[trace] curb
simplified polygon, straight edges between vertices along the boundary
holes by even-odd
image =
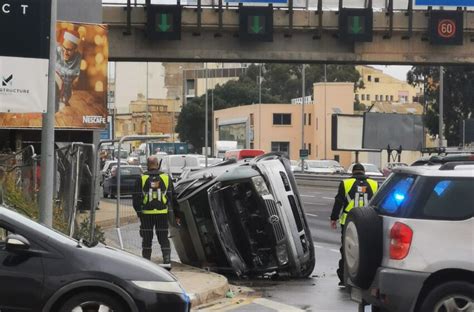
[[[225,297],[230,288],[227,278],[222,275],[180,263],[172,261],[172,268],[171,273],[176,277],[191,299],[192,307],[194,307],[208,303]]]

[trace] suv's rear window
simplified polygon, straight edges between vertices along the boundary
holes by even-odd
[[[381,214],[406,218],[430,219],[453,220],[461,220],[469,218],[474,215],[474,178],[431,177],[417,176],[402,174],[395,174],[390,177],[374,198],[371,203]]]

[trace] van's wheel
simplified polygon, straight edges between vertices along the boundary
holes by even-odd
[[[420,310],[422,312],[434,312],[467,311],[474,311],[474,284],[462,281],[452,281],[440,285],[431,290],[423,301]]]
[[[113,296],[109,295],[105,293],[97,292],[82,292],[71,297],[59,308],[58,312],[124,312],[128,310],[125,304],[119,299]]]
[[[382,221],[373,208],[363,207],[365,208],[355,208],[350,211],[346,220],[343,239],[344,261],[348,276],[355,285],[364,289],[369,287],[381,262],[382,256]]]

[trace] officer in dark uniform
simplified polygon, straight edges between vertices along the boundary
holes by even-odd
[[[332,211],[330,219],[332,228],[336,230],[338,218],[341,225],[341,233],[343,234],[344,225],[349,211],[355,207],[364,207],[377,191],[378,188],[378,184],[375,180],[367,178],[365,174],[365,169],[362,164],[357,163],[353,166],[352,173],[352,177],[341,181]],[[339,267],[337,271],[337,274],[340,280],[339,286],[344,286],[344,256],[342,242],[342,236],[341,239],[341,246],[340,250],[341,254],[341,258],[339,262]]]
[[[155,230],[162,251],[163,259],[163,267],[167,268],[171,268],[170,255],[171,254],[170,243],[168,236],[168,212],[170,205],[175,199],[172,180],[168,174],[164,173],[159,170],[160,165],[157,156],[150,156],[147,160],[147,170],[135,184],[135,191],[133,197],[133,206],[136,211],[141,223],[140,228],[140,235],[142,238],[142,256],[147,259],[151,259],[152,249],[152,242]]]

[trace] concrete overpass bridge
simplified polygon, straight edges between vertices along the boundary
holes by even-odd
[[[273,14],[274,26],[273,42],[244,42],[238,38],[239,14],[236,8],[219,10],[209,7],[198,9],[191,7],[184,7],[182,11],[182,26],[181,41],[155,41],[145,36],[146,14],[144,6],[131,7],[128,15],[125,7],[103,5],[103,22],[109,25],[110,59],[114,61],[189,61],[198,62],[205,61],[228,62],[295,62],[314,63],[321,62],[340,63],[391,64],[459,64],[474,63],[474,11],[464,11],[464,34],[463,45],[455,46],[432,45],[428,39],[429,11],[375,11],[373,19],[373,42],[346,42],[337,37],[338,31],[338,11],[316,11],[296,9],[290,11],[286,8],[274,8]]]

